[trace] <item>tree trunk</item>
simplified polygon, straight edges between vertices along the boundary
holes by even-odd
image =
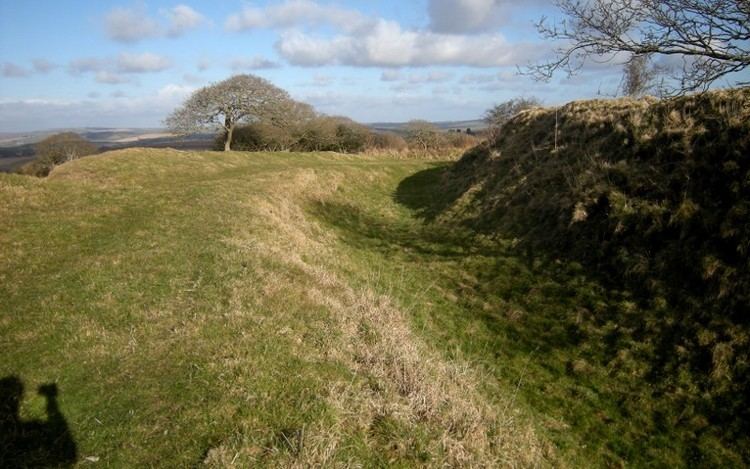
[[[225,127],[227,131],[224,149],[224,151],[231,151],[231,143],[233,135],[234,125],[229,118],[225,118]]]

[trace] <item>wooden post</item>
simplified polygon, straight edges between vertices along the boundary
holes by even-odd
[[[555,113],[555,124],[554,145],[554,151],[557,152],[558,146],[558,112],[559,108],[557,107],[556,106]]]

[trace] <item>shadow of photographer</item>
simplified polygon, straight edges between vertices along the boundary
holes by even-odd
[[[0,467],[8,468],[35,467],[64,467],[72,465],[77,459],[77,448],[66,421],[59,408],[57,401],[58,389],[55,383],[42,385],[38,389],[38,393],[46,398],[47,420],[21,420],[19,412],[24,392],[23,382],[17,376],[8,376],[0,379]]]

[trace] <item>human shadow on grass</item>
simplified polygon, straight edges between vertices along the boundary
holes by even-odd
[[[0,467],[7,468],[42,467],[70,467],[77,461],[77,448],[66,420],[61,412],[57,401],[58,391],[57,385],[53,383],[43,385],[38,388],[38,393],[46,398],[47,420],[22,420],[19,413],[21,403],[23,399],[24,389],[22,381],[17,376],[8,376],[0,379]]]

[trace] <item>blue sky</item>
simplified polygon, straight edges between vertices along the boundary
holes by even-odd
[[[324,113],[351,117],[359,121],[456,120],[477,118],[493,104],[517,96],[536,96],[548,105],[615,92],[620,80],[620,66],[615,63],[589,67],[573,80],[562,75],[545,84],[517,74],[517,67],[543,58],[555,45],[543,42],[532,25],[536,19],[556,15],[548,0],[447,0],[387,1],[361,0],[207,1],[146,1],[0,0],[0,132],[86,126],[159,127],[166,114],[197,88],[241,72],[261,75]]]

